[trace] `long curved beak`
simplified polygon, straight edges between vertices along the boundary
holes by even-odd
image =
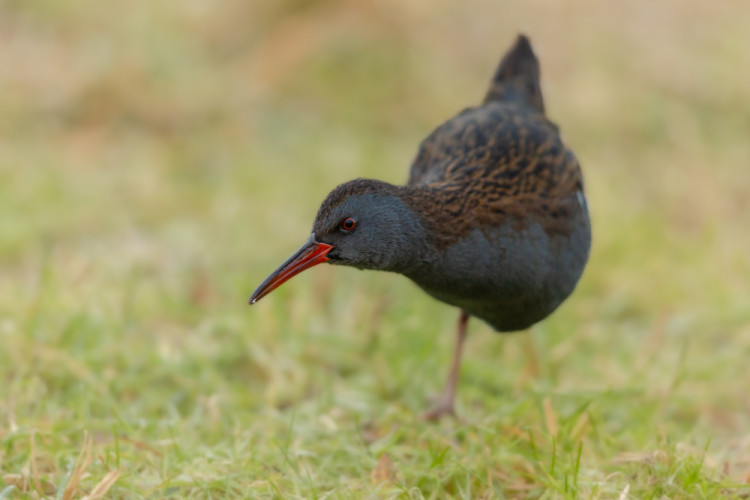
[[[335,246],[315,241],[312,234],[305,244],[265,280],[252,295],[249,300],[249,304],[253,304],[288,280],[294,276],[307,269],[316,265],[331,260],[326,256]]]

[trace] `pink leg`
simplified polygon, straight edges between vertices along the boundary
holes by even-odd
[[[458,321],[456,341],[453,360],[450,372],[443,392],[439,397],[434,407],[422,415],[423,419],[432,421],[439,420],[442,416],[447,415],[456,416],[454,405],[460,366],[463,345],[466,335],[469,314],[462,310]]]

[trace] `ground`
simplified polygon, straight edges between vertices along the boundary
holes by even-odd
[[[120,6],[84,0],[77,2],[6,2],[0,5],[0,207],[0,499],[33,498],[739,498],[750,496],[750,231],[750,39],[748,2],[550,2],[433,1],[135,2]],[[358,176],[402,183],[419,140],[457,111],[480,100],[495,65],[520,30],[529,35],[541,60],[547,109],[582,162],[593,219],[594,244],[589,265],[576,292],[552,317],[523,334],[499,336],[478,321],[471,321],[458,395],[459,420],[425,424],[416,417],[439,390],[449,367],[457,311],[432,300],[400,276],[321,266],[299,276],[253,307],[245,304],[255,286],[306,239],[318,205],[332,186]]]

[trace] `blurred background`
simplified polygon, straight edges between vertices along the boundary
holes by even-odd
[[[158,418],[195,433],[195,443],[214,443],[242,423],[254,440],[266,428],[254,419],[286,411],[333,412],[333,420],[420,410],[446,375],[456,311],[430,300],[402,277],[322,266],[300,276],[251,309],[245,302],[257,285],[306,239],[319,203],[336,184],[361,176],[402,184],[420,139],[462,108],[478,103],[499,60],[519,32],[529,35],[541,63],[547,113],[581,161],[592,214],[594,241],[590,264],[577,291],[559,312],[526,336],[499,337],[477,322],[472,325],[461,390],[464,412],[488,416],[530,392],[632,389],[599,411],[616,438],[611,453],[649,448],[655,427],[701,449],[710,439],[713,460],[750,473],[749,393],[750,317],[750,4],[743,0],[635,2],[560,1],[332,0],[130,2],[126,4],[7,0],[0,3],[0,411],[0,439],[26,426],[50,433],[45,449],[75,445],[74,434],[84,428],[111,432],[112,420],[143,440],[163,438]],[[0,470],[20,470],[28,458],[24,443],[0,456]],[[648,414],[642,420],[628,413],[635,405]],[[564,414],[565,399],[552,405]]]

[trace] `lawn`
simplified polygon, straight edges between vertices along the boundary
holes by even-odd
[[[264,2],[45,2],[0,2],[0,472],[0,499],[72,498],[387,498],[410,499],[593,498],[610,499],[747,498],[750,493],[750,34],[750,4],[739,0],[606,3],[590,0],[493,3],[482,0],[417,2],[324,0]],[[457,310],[432,300],[401,276],[321,266],[302,274],[251,308],[246,300],[257,285],[307,238],[318,204],[333,186],[357,176],[403,182],[419,141],[445,119],[480,100],[499,57],[520,30],[529,35],[541,60],[547,110],[582,163],[593,221],[594,241],[590,263],[575,293],[553,316],[522,334],[500,336],[479,321],[471,320],[458,395],[460,419],[430,424],[416,418],[440,389],[449,367]]]

